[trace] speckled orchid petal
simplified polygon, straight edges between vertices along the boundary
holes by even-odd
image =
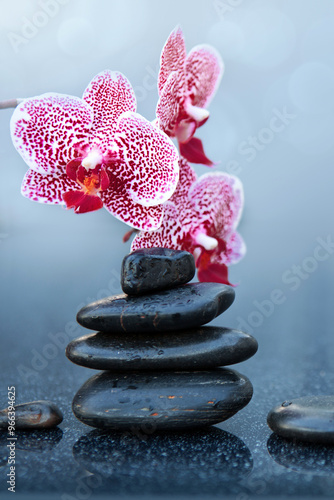
[[[147,207],[159,205],[167,201],[175,191],[179,177],[178,152],[171,140],[164,133],[138,114],[126,112],[122,114],[119,120],[115,140],[120,152],[121,157],[127,167],[121,174],[124,180],[128,185],[128,191],[134,202]]]
[[[164,46],[161,54],[160,69],[158,77],[158,87],[159,95],[161,94],[164,86],[171,72],[175,71],[179,71],[183,69],[186,58],[186,50],[184,38],[182,31],[180,27],[176,27],[169,36]]]
[[[65,203],[63,199],[63,193],[77,188],[78,184],[70,179],[66,174],[54,175],[41,174],[31,169],[29,169],[25,176],[22,183],[21,192],[23,196],[37,202],[58,205],[64,205]]]
[[[151,232],[143,231],[137,234],[132,242],[131,251],[142,248],[161,247],[175,249],[181,249],[182,247],[181,242],[183,234],[183,229],[178,217],[178,211],[175,205],[171,202],[167,202],[164,207],[165,211],[163,222],[157,230]]]
[[[180,154],[187,160],[192,163],[199,164],[203,164],[210,167],[214,166],[214,164],[205,154],[202,142],[199,138],[193,137],[187,142],[179,144],[180,150]]]
[[[152,231],[158,228],[161,224],[163,219],[164,211],[163,205],[160,205],[152,207],[144,207],[144,206],[134,202],[123,184],[115,177],[111,181],[111,185],[107,190],[100,193],[100,196],[105,208],[114,216],[125,223],[134,228],[143,231]]]
[[[198,225],[208,229],[210,233],[218,234],[225,238],[231,234],[237,226],[241,216],[244,201],[242,184],[239,178],[220,172],[206,174],[200,177],[192,186],[189,191],[189,198],[192,202],[194,209],[198,215]]]
[[[159,127],[167,134],[172,137],[174,137],[176,133],[178,125],[181,119],[183,111],[183,102],[185,95],[185,81],[181,72],[172,72],[169,76],[167,81],[161,93],[156,110],[156,115],[159,121]],[[185,114],[184,118],[187,118]]]
[[[117,121],[121,114],[128,111],[136,112],[136,100],[134,92],[130,83],[122,73],[105,70],[94,77],[86,89],[83,95],[83,100],[91,106],[94,114],[93,131],[94,135],[103,145],[107,149],[111,142],[117,126]]]
[[[89,105],[80,98],[58,94],[45,94],[38,97],[24,100],[14,111],[11,121],[11,135],[14,146],[30,168],[40,173],[51,174],[55,173],[60,174],[65,172],[66,164],[75,157],[80,156],[81,152],[91,141],[91,129],[93,121],[93,113]]]
[[[188,194],[190,188],[196,180],[197,176],[194,170],[188,162],[183,158],[179,158],[179,181],[177,185],[176,189],[170,201],[181,207],[182,207],[184,210],[189,203]],[[189,210],[193,210],[191,206],[189,206]]]
[[[230,235],[228,239],[222,240],[218,237],[219,246],[218,247],[218,251],[213,253],[215,254],[212,257],[212,262],[228,265],[235,264],[241,260],[245,256],[246,252],[246,247],[245,243],[243,239],[239,233],[235,231],[235,232]]]
[[[187,82],[188,90],[192,104],[201,108],[205,108],[209,103],[213,97],[220,83],[224,69],[224,64],[218,52],[212,47],[208,45],[197,45],[188,54],[185,65],[186,67]]]

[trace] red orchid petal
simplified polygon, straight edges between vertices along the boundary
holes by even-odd
[[[207,157],[204,152],[202,141],[198,138],[192,137],[188,142],[179,144],[180,152],[181,156],[182,156],[192,163],[198,164],[202,164],[206,165],[210,167],[215,164],[209,159]]]
[[[208,45],[198,45],[190,51],[186,59],[186,70],[188,90],[193,105],[203,108],[207,107],[207,106],[213,97],[219,85],[224,69],[223,62],[218,52],[212,47]]]
[[[204,226],[207,230],[209,235],[219,235],[220,238],[226,239],[236,228],[241,216],[243,205],[243,189],[241,181],[236,177],[227,174],[222,172],[216,172],[203,175],[193,184],[189,191],[189,198],[197,215],[198,226]]]
[[[174,137],[176,132],[177,127],[184,113],[183,104],[185,97],[185,90],[186,92],[184,73],[175,71],[170,74],[161,93],[156,110],[156,115],[158,119],[159,127],[167,134],[172,137]]]
[[[63,193],[71,189],[76,189],[78,185],[65,174],[55,175],[51,175],[41,174],[31,169],[29,169],[25,176],[22,183],[21,192],[23,196],[37,202],[58,205],[64,205]]]
[[[103,207],[103,203],[100,198],[99,196],[89,195],[85,195],[81,202],[80,202],[78,207],[75,209],[75,213],[85,213],[95,211],[100,209]]]
[[[100,171],[100,187],[102,191],[106,190],[109,187],[110,183],[109,177],[105,169],[105,168],[102,167]]]
[[[178,155],[177,149],[169,138],[164,133],[138,114],[132,113],[123,113],[119,120],[115,141],[119,148],[120,152],[123,156],[125,168],[121,175],[128,186],[128,191],[134,202],[148,207],[162,204],[171,197],[176,188],[179,174]]]
[[[74,181],[78,180],[77,179],[77,171],[81,164],[83,158],[81,157],[79,157],[69,162],[66,167],[66,173],[68,177]]]
[[[63,199],[66,204],[67,208],[75,208],[78,206],[85,196],[85,195],[84,191],[80,190],[71,190],[64,193],[63,194]]]
[[[147,231],[152,231],[158,228],[161,224],[163,218],[164,210],[163,205],[159,205],[154,207],[145,207],[139,204],[135,203],[127,191],[126,186],[118,175],[109,174],[110,178],[110,187],[106,190],[100,193],[101,198],[106,209],[116,218],[137,229]]]
[[[160,95],[167,80],[171,72],[175,71],[179,71],[183,69],[186,57],[186,52],[185,43],[182,31],[180,27],[176,27],[169,36],[163,48],[161,55],[160,70],[158,78],[158,90]]]
[[[131,246],[131,251],[141,248],[161,247],[175,249],[181,249],[182,245],[181,243],[183,235],[183,229],[182,225],[178,219],[178,212],[174,204],[168,201],[164,206],[165,210],[165,214],[162,223],[158,229],[154,231],[141,231],[134,239]]]
[[[131,85],[125,76],[118,72],[113,72],[106,70],[95,76],[86,89],[83,95],[83,100],[90,105],[94,113],[94,119],[93,126],[94,136],[98,138],[98,143],[103,145],[104,149],[110,146],[117,125],[117,121],[121,114],[127,111],[136,112],[136,100],[134,92]]]
[[[213,282],[231,285],[228,279],[228,267],[223,264],[210,264],[205,268],[199,267],[197,271],[197,275],[200,282]]]
[[[63,198],[66,204],[67,208],[74,208],[75,213],[85,213],[97,210],[103,208],[103,203],[99,197],[95,195],[90,195],[78,190],[73,190],[67,192],[63,194]]]
[[[125,243],[130,239],[132,235],[137,233],[139,231],[135,229],[130,229],[132,230],[127,231],[124,235],[122,239],[123,243]]]
[[[84,183],[84,181],[87,176],[87,171],[81,164],[76,171],[77,180],[82,183]]]
[[[31,169],[43,174],[64,173],[67,164],[74,158],[80,156],[80,148],[86,146],[91,140],[91,130],[93,119],[93,114],[89,105],[80,98],[58,94],[45,94],[38,97],[24,100],[14,111],[11,121],[11,135],[14,146]]]

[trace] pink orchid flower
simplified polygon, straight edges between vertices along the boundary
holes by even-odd
[[[189,161],[195,163],[200,163],[210,166],[214,165],[206,156],[200,139],[193,137],[197,128],[204,124],[210,115],[206,108],[213,97],[219,85],[224,69],[223,63],[219,54],[214,48],[208,45],[197,45],[187,54],[182,30],[177,26],[170,35],[162,51],[161,58],[161,63],[158,81],[159,100],[157,106],[156,113],[158,126],[171,137],[177,137],[181,155]]]
[[[104,207],[116,217],[133,227],[143,230],[153,230],[160,226],[163,216],[163,205],[172,195],[179,179],[178,151],[167,135],[158,129],[136,112],[136,100],[132,87],[122,73],[106,71],[99,74],[90,82],[81,99],[77,97],[51,93],[24,100],[15,110],[11,122],[11,136],[17,150],[30,168],[25,176],[22,186],[22,195],[35,201],[52,204],[66,204],[67,208],[73,208],[77,214],[97,210]]]
[[[243,209],[243,190],[240,179],[222,172],[208,173],[197,179],[194,171],[185,159],[180,159],[180,181],[174,194],[165,205],[165,212],[162,224],[158,230],[150,232],[139,232],[132,241],[131,251],[141,248],[160,247],[184,250],[192,253],[195,257],[199,280],[229,284],[228,275],[228,266],[239,261],[245,254],[246,248],[242,238],[236,230]]]

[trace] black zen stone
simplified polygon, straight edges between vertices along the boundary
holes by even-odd
[[[77,322],[87,328],[100,331],[123,332],[159,332],[181,329],[193,328],[209,322],[222,313],[233,303],[235,293],[232,287],[216,283],[193,283],[148,295],[133,297],[122,295],[107,297],[92,303],[82,308],[77,315]]]
[[[54,427],[61,423],[63,419],[63,415],[57,406],[53,403],[49,401],[34,401],[15,406],[15,430],[45,429]],[[10,421],[8,419],[8,408],[0,411],[0,429],[7,429]]]
[[[119,371],[140,370],[200,370],[229,365],[242,362],[254,355],[258,347],[257,341],[250,335],[241,331],[218,327],[203,327],[196,329],[161,333],[155,332],[149,334],[100,332],[89,334],[71,341],[67,346],[66,355],[73,362],[79,365],[94,369]]]
[[[310,396],[285,402],[271,410],[268,415],[267,421],[270,428],[276,433],[282,437],[303,441],[322,444],[334,444],[334,396]]]
[[[82,386],[74,397],[72,408],[75,415],[80,421],[88,425],[99,428],[117,430],[125,430],[132,429],[137,426],[149,426],[150,430],[183,429],[211,425],[226,420],[247,405],[252,396],[253,390],[251,383],[246,377],[234,371],[220,368],[211,371],[191,372],[133,372],[126,373],[102,372],[92,377]]]
[[[123,259],[121,275],[121,284],[123,292],[130,295],[138,295],[149,292],[170,288],[187,283],[194,277],[195,271],[195,263],[192,254],[185,251],[162,248],[148,248],[134,251]]]

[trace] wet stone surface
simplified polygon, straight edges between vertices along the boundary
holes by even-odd
[[[77,315],[77,322],[87,328],[100,331],[123,332],[140,332],[169,331],[177,329],[186,329],[200,326],[209,322],[224,312],[233,302],[235,293],[232,287],[216,283],[193,283],[148,295],[133,297],[122,295],[108,297],[92,303],[82,308]]]
[[[195,263],[192,254],[185,251],[162,248],[150,248],[135,251],[127,256],[123,259],[121,275],[121,284],[123,292],[130,295],[138,295],[149,292],[170,288],[187,283],[194,277],[195,271]]]
[[[269,412],[267,420],[268,424],[272,431],[285,438],[315,443],[330,444],[334,444],[334,396],[310,396],[283,402],[281,405],[275,407]]]
[[[63,419],[63,415],[57,406],[53,403],[49,401],[34,401],[15,406],[15,430],[46,429],[54,427],[60,424]],[[7,408],[0,411],[0,429],[8,429],[8,410]]]
[[[106,428],[115,430],[130,429],[136,426],[150,426],[152,430],[178,429],[185,429],[211,425],[228,419],[248,404],[252,396],[253,390],[252,385],[247,378],[236,371],[220,368],[211,371],[191,372],[145,372],[123,373],[102,372],[92,377],[82,386],[74,397],[72,408],[75,415],[79,420],[88,425],[99,428]]]
[[[249,334],[236,330],[226,328],[206,326],[205,327],[177,332],[155,332],[148,334],[100,332],[86,335],[70,342],[66,350],[67,357],[73,362],[79,365],[95,369],[120,371],[135,370],[175,370],[208,369],[220,366],[225,366],[245,361],[255,354],[258,348],[257,341]]]

